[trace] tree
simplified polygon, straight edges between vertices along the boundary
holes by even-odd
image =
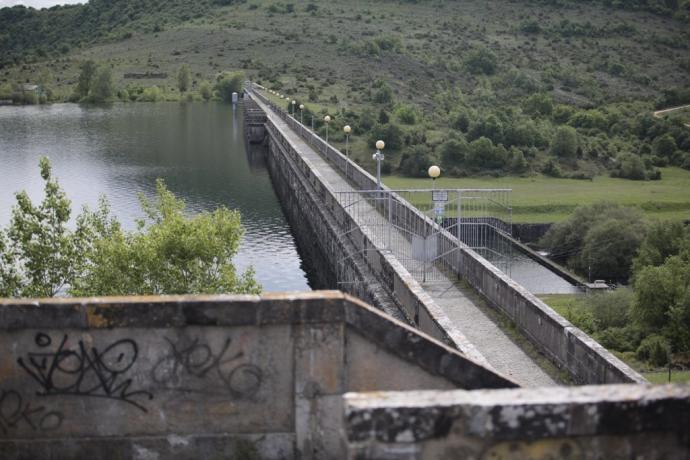
[[[232,102],[232,92],[240,93],[242,90],[245,78],[244,74],[241,72],[233,72],[231,73],[225,73],[220,75],[217,80],[216,89],[219,95],[224,102]]]
[[[631,272],[632,261],[640,245],[645,233],[644,223],[634,218],[628,218],[616,219],[603,217],[601,221],[592,226],[585,235],[580,256],[573,258],[571,265],[582,274],[586,273],[590,280],[597,279],[611,279],[622,282],[626,282],[630,276]]]
[[[213,96],[213,90],[211,86],[208,82],[205,81],[201,83],[200,88],[200,93],[203,99],[206,101],[210,100]]]
[[[445,168],[460,167],[465,160],[468,150],[468,143],[463,139],[458,140],[456,139],[450,139],[440,146],[440,152],[442,164]]]
[[[646,225],[641,213],[636,209],[606,202],[577,208],[568,219],[552,226],[539,243],[551,253],[550,257],[564,262],[577,272],[586,277],[610,279],[625,281],[630,274],[632,261],[646,233]]]
[[[663,157],[670,158],[676,152],[677,148],[676,142],[671,134],[665,134],[654,139],[653,146],[653,150],[656,155]]]
[[[690,239],[690,228],[686,227],[682,222],[676,221],[655,221],[650,227],[649,231],[641,243],[638,253],[633,262],[633,272],[636,273],[648,266],[660,266],[670,257],[679,253],[681,249],[685,239]]]
[[[495,169],[502,168],[505,164],[507,160],[507,152],[503,146],[494,146],[491,140],[485,137],[481,137],[469,143],[466,161],[469,165],[480,168],[491,169]]]
[[[393,92],[390,86],[384,82],[381,82],[379,87],[373,97],[373,100],[375,103],[386,104],[391,102],[393,98]]]
[[[95,77],[92,82],[91,92],[89,98],[92,102],[101,103],[110,100],[114,94],[114,87],[111,72],[109,68],[104,66],[98,69]]]
[[[74,295],[182,294],[187,293],[256,293],[260,291],[251,269],[241,274],[237,274],[231,260],[237,251],[243,231],[239,212],[223,208],[189,217],[185,215],[184,202],[176,198],[158,179],[156,201],[141,200],[147,219],[140,222],[136,232],[124,232],[117,220],[110,215],[107,202],[103,197],[97,211],[84,210],[76,220],[76,230],[66,227],[70,217],[70,202],[52,176],[50,164],[44,157],[41,161],[41,175],[45,181],[45,197],[40,206],[34,206],[25,192],[18,193],[11,223],[6,231],[0,231],[0,296],[45,297],[67,292]]]
[[[669,341],[674,351],[690,351],[690,238],[685,238],[683,247],[678,255],[671,256],[660,266],[647,266],[641,269],[636,273],[634,282],[635,300],[632,311],[633,318],[644,330],[650,333],[660,331]]]
[[[83,296],[134,294],[234,293],[258,293],[261,289],[254,279],[251,269],[240,275],[236,273],[232,260],[238,249],[243,232],[239,212],[222,207],[213,212],[203,212],[189,218],[184,215],[185,204],[169,191],[162,180],[158,179],[156,186],[156,201],[151,203],[141,195],[140,200],[147,219],[139,222],[137,232],[125,233],[119,227],[106,220],[107,213],[89,217],[95,226],[106,231],[99,231],[103,236],[95,241],[93,248],[88,254],[90,262],[88,269],[76,282],[70,293]]]
[[[67,228],[67,224],[70,218],[70,202],[52,175],[51,164],[44,156],[40,161],[40,172],[44,182],[44,198],[40,205],[35,206],[25,191],[16,194],[17,203],[12,211],[12,217],[8,228],[0,238],[0,294],[4,296],[39,297],[50,297],[59,293],[72,283],[84,264],[85,232],[79,224],[75,232]]]
[[[191,73],[190,68],[186,63],[180,67],[177,77],[178,84],[178,88],[181,93],[184,93],[189,90],[189,88],[191,81]]]
[[[369,145],[374,145],[378,139],[384,140],[386,146],[386,150],[399,150],[403,145],[403,138],[404,132],[396,123],[380,124],[377,123],[371,131],[369,138]]]
[[[528,97],[525,101],[523,105],[525,112],[526,113],[533,116],[550,116],[553,112],[553,100],[551,96],[545,93],[537,93]]]
[[[498,58],[491,50],[482,47],[468,55],[464,62],[469,72],[476,74],[480,74],[491,75],[495,73],[498,65]]]
[[[78,99],[82,99],[88,96],[92,86],[92,81],[96,75],[97,67],[96,63],[91,60],[87,60],[80,65],[80,73],[77,85],[75,89],[75,94]]]
[[[574,158],[577,154],[579,144],[577,132],[574,128],[567,126],[562,126],[557,129],[551,144],[551,153],[562,158]]]
[[[426,147],[422,145],[415,145],[402,155],[399,166],[400,170],[405,176],[414,177],[428,177],[428,168],[431,166],[432,162]]]

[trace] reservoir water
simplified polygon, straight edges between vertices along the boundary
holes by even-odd
[[[36,203],[41,200],[43,183],[39,175],[38,162],[41,156],[48,156],[53,164],[54,173],[72,201],[74,217],[84,205],[95,206],[100,195],[106,194],[114,213],[126,228],[133,229],[137,218],[142,217],[137,194],[153,197],[156,178],[163,178],[171,191],[185,200],[189,211],[212,210],[221,205],[240,210],[246,233],[234,263],[241,270],[253,265],[258,280],[266,291],[310,290],[309,284],[288,225],[282,212],[263,161],[263,152],[245,150],[241,108],[215,103],[137,103],[95,107],[67,104],[21,107],[0,107],[0,225],[5,226],[10,220],[15,191],[26,190]]]

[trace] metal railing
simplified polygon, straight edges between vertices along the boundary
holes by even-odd
[[[473,189],[445,189],[441,190],[376,190],[336,192],[338,202],[350,217],[342,223],[345,236],[360,230],[377,249],[391,253],[421,284],[457,278],[458,251],[461,247],[473,249],[503,271],[509,270],[512,253],[512,246],[509,239],[511,226],[510,213],[510,190],[496,189],[479,190]]]

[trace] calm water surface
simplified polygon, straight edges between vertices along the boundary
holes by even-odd
[[[212,210],[221,205],[240,210],[246,231],[235,265],[242,270],[251,265],[256,269],[256,277],[266,291],[310,290],[308,282],[288,226],[274,192],[260,151],[249,153],[245,150],[241,107],[234,111],[231,106],[219,104],[138,103],[96,107],[62,104],[43,107],[0,107],[0,226],[9,223],[15,191],[26,190],[35,201],[41,200],[43,186],[38,167],[39,157],[45,155],[51,159],[54,172],[73,203],[73,217],[84,204],[94,208],[101,193],[108,197],[114,213],[127,228],[133,229],[135,219],[142,217],[137,196],[139,192],[154,197],[156,178],[162,177],[174,193],[185,200],[190,211]]]

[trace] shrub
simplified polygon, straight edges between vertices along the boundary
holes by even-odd
[[[551,145],[551,153],[559,157],[566,158],[573,158],[576,156],[579,144],[578,135],[574,128],[567,126],[559,127],[554,136]]]
[[[668,342],[663,336],[657,335],[650,335],[643,340],[636,351],[636,356],[639,360],[648,362],[655,366],[663,366],[669,363],[670,348]]]
[[[545,175],[550,177],[559,178],[563,176],[562,170],[561,169],[557,162],[552,159],[548,159],[542,168],[541,172]]]
[[[241,92],[244,84],[245,76],[243,72],[233,72],[231,73],[224,73],[218,76],[216,85],[216,89],[221,99],[226,102],[232,102],[232,92]]]
[[[399,166],[401,173],[410,177],[427,177],[427,172],[432,163],[427,147],[422,145],[416,145],[409,149],[402,155]]]
[[[606,348],[620,352],[633,352],[637,349],[643,333],[638,328],[633,325],[628,325],[623,327],[613,327],[596,332],[593,334],[593,338]]]
[[[630,311],[634,296],[631,289],[621,288],[614,291],[592,295],[588,300],[594,316],[597,322],[598,329],[605,329],[613,327],[623,327],[630,322]]]
[[[495,146],[491,140],[485,137],[480,137],[480,138],[470,142],[467,157],[467,163],[472,166],[485,169],[497,169],[505,166],[507,159],[507,152],[502,145]]]
[[[405,104],[400,104],[396,109],[396,114],[399,121],[403,123],[408,125],[412,125],[416,124],[418,115],[416,110],[413,106]]]
[[[379,89],[374,93],[373,99],[375,103],[389,103],[392,101],[393,95],[392,89],[387,84],[383,83]]]
[[[465,66],[470,73],[477,74],[493,75],[496,72],[498,64],[498,58],[492,51],[486,48],[481,48],[470,53],[464,61]]]
[[[468,145],[466,141],[462,140],[450,139],[442,144],[439,149],[442,163],[443,166],[448,169],[461,166],[464,162],[468,151]]]

